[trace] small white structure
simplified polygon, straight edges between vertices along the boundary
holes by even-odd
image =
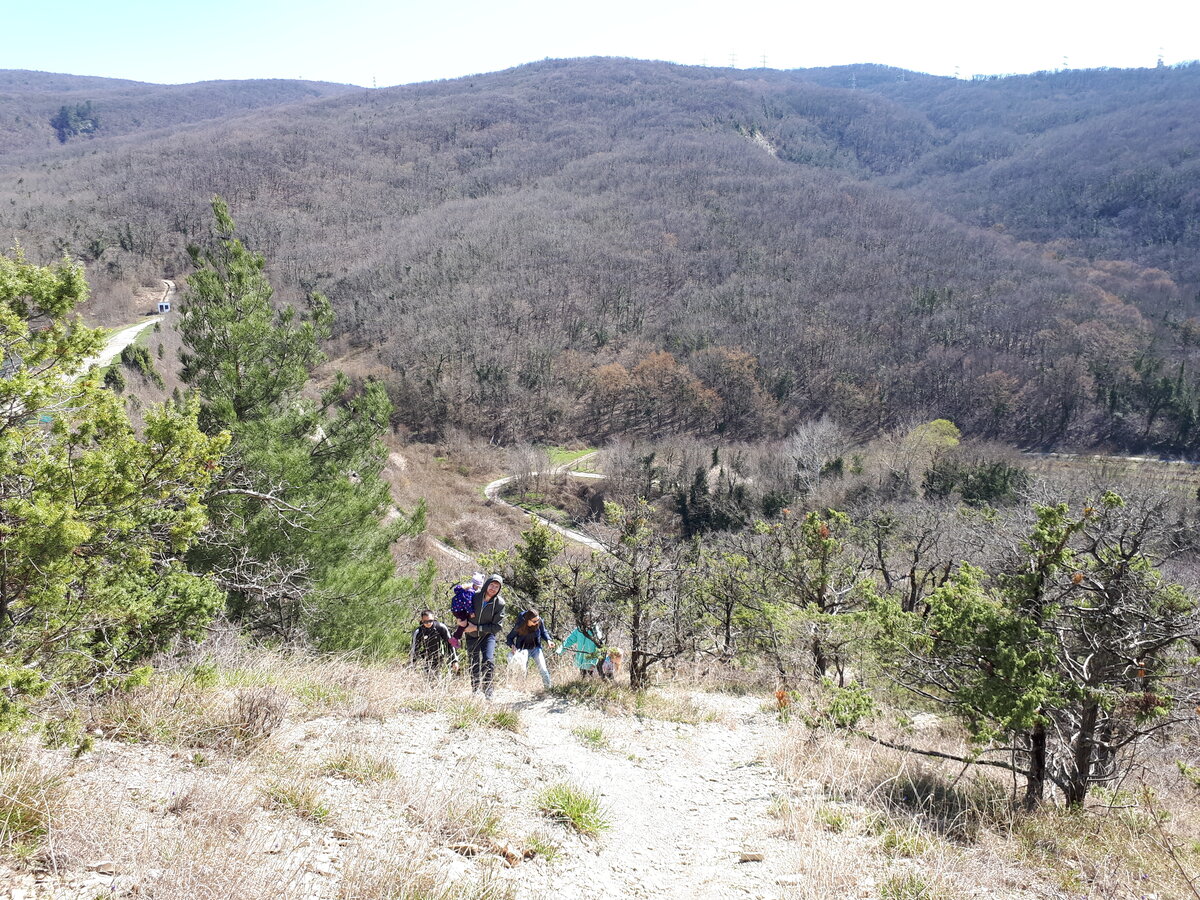
[[[157,305],[158,313],[161,314],[169,313],[171,309],[171,303],[168,301],[160,301]]]

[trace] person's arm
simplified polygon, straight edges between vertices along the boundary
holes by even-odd
[[[438,622],[434,627],[438,629],[438,633],[445,651],[448,653],[451,662],[457,663],[457,653],[451,641],[451,637],[449,629],[444,623]]]
[[[515,640],[517,636],[517,627],[515,624],[508,634],[505,642],[509,648],[513,648],[515,644]]]
[[[505,613],[505,605],[503,600],[498,595],[493,601],[495,608],[489,623],[478,626],[479,630],[485,634],[498,635],[501,631],[503,627],[503,621]]]

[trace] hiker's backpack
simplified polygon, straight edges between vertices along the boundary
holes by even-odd
[[[451,613],[457,619],[466,619],[473,613],[474,599],[475,592],[467,586],[459,584],[453,588],[454,597],[451,604]]]

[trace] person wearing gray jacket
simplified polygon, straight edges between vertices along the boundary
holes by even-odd
[[[498,574],[491,574],[485,581],[482,587],[475,595],[473,609],[464,633],[468,657],[473,694],[481,689],[486,699],[492,700],[494,685],[495,653],[497,636],[502,632],[505,613],[505,604],[501,594],[504,579]]]

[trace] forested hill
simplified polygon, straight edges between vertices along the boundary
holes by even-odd
[[[551,61],[453,81],[347,94],[156,134],[67,143],[38,164],[0,169],[0,231],[40,257],[77,253],[103,286],[185,271],[184,245],[207,232],[210,196],[225,197],[287,298],[315,288],[331,296],[343,335],[379,351],[401,422],[425,434],[458,425],[500,438],[717,430],[735,438],[782,432],[801,419],[826,413],[866,433],[914,416],[951,418],[971,434],[1031,445],[1104,445],[1194,452],[1200,437],[1195,258],[1200,245],[1193,138],[1199,68],[1063,74],[963,83],[874,67],[789,72],[722,70],[623,60]],[[1132,161],[1119,153],[1136,121],[1138,145],[1155,148]]]
[[[917,113],[930,126],[929,139],[914,157],[907,140],[896,141],[881,132],[847,135],[860,162],[874,174],[889,175],[888,183],[921,194],[971,224],[1005,228],[1023,237],[1043,241],[1065,240],[1073,250],[1092,256],[1129,259],[1170,271],[1194,295],[1200,282],[1200,64],[1152,69],[1068,71],[965,81],[921,75],[880,66],[855,66],[803,71],[803,77],[831,87],[853,88]]]
[[[293,80],[216,81],[182,85],[158,85],[115,79],[77,76],[22,70],[0,70],[0,161],[15,156],[26,162],[31,156],[52,154],[58,145],[175,127],[195,122],[225,118],[251,111],[359,90],[350,86]]]

